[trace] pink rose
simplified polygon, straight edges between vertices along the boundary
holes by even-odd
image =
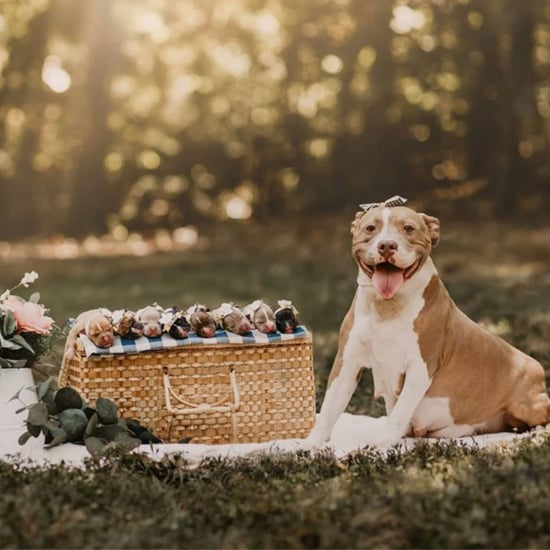
[[[45,335],[49,334],[54,323],[53,319],[45,315],[46,309],[42,306],[35,303],[26,301],[14,295],[10,295],[4,302],[2,306],[12,311],[21,332],[30,332]]]

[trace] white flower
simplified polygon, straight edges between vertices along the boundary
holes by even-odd
[[[37,272],[33,271],[29,272],[26,272],[18,286],[23,285],[26,289],[31,284],[35,282],[39,276]]]
[[[1,295],[0,296],[0,303],[2,303],[6,301],[9,298],[10,294],[10,290],[8,289]]]

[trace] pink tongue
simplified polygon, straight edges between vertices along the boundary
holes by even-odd
[[[382,298],[387,299],[393,298],[400,288],[404,281],[403,272],[397,269],[393,270],[378,268],[377,270],[376,268],[372,278],[373,283],[378,293]]]

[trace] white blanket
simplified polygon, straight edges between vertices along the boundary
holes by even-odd
[[[25,424],[26,412],[16,413],[21,404],[16,401],[0,403],[0,459],[11,461],[24,461],[43,466],[62,463],[74,466],[83,466],[85,458],[90,456],[85,446],[67,443],[50,449],[45,449],[43,436],[32,438],[22,446],[18,442],[19,436],[26,431]],[[142,445],[134,451],[144,454],[154,459],[161,459],[166,455],[179,454],[189,461],[190,465],[197,465],[206,457],[238,457],[249,456],[260,453],[293,452],[302,449],[302,441],[294,439],[255,443],[211,445],[199,444],[166,444]],[[363,448],[384,429],[386,417],[375,418],[371,417],[344,413],[338,421],[334,429],[332,439],[326,446],[333,450],[338,458]],[[503,433],[474,436],[455,440],[468,445],[483,447],[490,445],[506,446],[512,441],[527,437],[535,437],[539,434],[550,434],[550,426],[524,434]],[[25,388],[21,396],[23,402],[29,404],[37,400],[35,392]],[[405,438],[397,442],[407,449],[412,447],[419,439]],[[2,388],[10,397],[19,389],[20,385],[13,388]],[[5,376],[2,383],[8,383]]]

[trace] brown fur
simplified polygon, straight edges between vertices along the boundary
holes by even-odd
[[[434,276],[424,293],[425,305],[415,323],[415,330],[418,334],[421,353],[427,365],[432,382],[426,397],[449,397],[451,413],[456,424],[476,424],[490,422],[491,432],[526,426],[534,426],[550,422],[550,400],[546,392],[543,367],[537,361],[518,350],[499,337],[479,326],[457,308],[439,278]]]
[[[65,347],[65,355],[70,359],[76,350],[77,339],[80,334],[86,334],[95,345],[99,347],[108,347],[113,344],[114,336],[111,320],[98,309],[93,309],[81,313],[76,319],[74,324],[71,328],[67,337]]]
[[[479,431],[494,432],[512,428],[530,427],[550,423],[550,400],[546,390],[544,369],[538,362],[475,323],[459,310],[438,277],[434,275],[423,293],[425,303],[413,326],[418,336],[421,355],[427,366],[431,384],[425,396],[449,398],[450,411],[455,425],[482,425]],[[390,220],[394,221],[402,235],[417,252],[419,264],[415,272],[423,265],[440,238],[440,224],[436,218],[400,206],[392,208]],[[359,267],[365,272],[368,244],[382,223],[382,209],[375,208],[365,212],[358,212],[351,225],[352,241],[352,255]],[[339,376],[343,365],[343,353],[354,323],[355,298],[341,325],[338,350],[329,378],[328,387]],[[372,305],[381,319],[387,319],[399,314],[403,306],[403,298],[398,292],[391,300],[376,300]],[[410,222],[417,228],[410,234],[406,233],[403,225]],[[404,383],[403,375],[395,389],[398,396]],[[414,431],[424,433],[421,427],[414,426]]]

